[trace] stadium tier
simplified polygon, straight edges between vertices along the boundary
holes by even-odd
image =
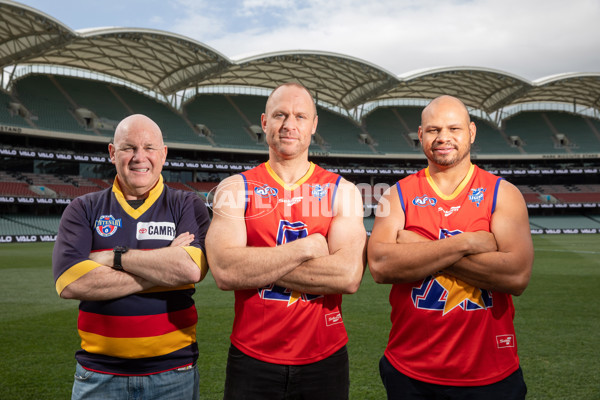
[[[39,216],[23,214],[0,214],[0,235],[56,235],[61,217],[56,215],[50,216]]]
[[[56,84],[53,76],[38,75],[34,75],[18,81],[15,85],[14,95],[30,114],[27,116],[27,120],[36,128],[65,132],[80,133],[85,131],[83,126],[77,120],[74,113],[75,109],[75,105],[69,102],[69,100]]]
[[[111,138],[117,123],[125,116],[134,113],[145,113],[161,126],[166,143],[203,145],[218,151],[233,148],[264,152],[266,148],[260,125],[260,118],[266,98],[262,96],[219,94],[199,94],[187,101],[180,111],[132,89],[109,83],[56,75],[27,75],[15,83],[10,94],[0,92],[0,100],[5,105],[0,112],[0,123],[6,125]],[[600,121],[580,115],[555,111],[523,111],[504,120],[501,128],[490,122],[477,117],[472,117],[478,128],[477,139],[472,151],[479,157],[505,155],[571,154],[600,152]],[[422,107],[381,106],[365,115],[360,122],[318,106],[319,124],[310,150],[334,155],[419,154],[417,134]]]
[[[523,143],[522,149],[528,154],[556,154],[591,153],[600,151],[600,135],[597,124],[585,117],[563,112],[522,112],[505,121],[505,132],[508,137],[519,137]]]
[[[324,109],[318,109],[318,121],[317,132],[324,141],[319,147],[331,153],[345,153],[350,154],[363,153],[376,153],[359,137],[363,133],[359,127],[346,118],[342,117]],[[318,151],[317,144],[312,146]]]
[[[530,216],[530,224],[532,228],[536,229],[595,229],[600,230],[600,218],[596,217],[582,216]]]
[[[224,178],[265,160],[267,149],[260,123],[266,100],[265,95],[233,94],[197,94],[185,102],[179,110],[130,88],[111,83],[64,76],[29,74],[17,80],[8,92],[0,92],[0,126],[4,127],[2,136],[4,171],[0,171],[0,198],[5,197],[0,214],[22,216],[32,204],[43,204],[44,200],[55,199],[46,208],[39,206],[33,214],[60,214],[65,203],[78,196],[111,186],[115,170],[106,157],[106,145],[120,119],[132,113],[147,114],[158,123],[169,146],[169,157],[175,156],[165,171],[165,183],[170,187],[195,192],[207,202],[213,201],[210,192]],[[596,229],[593,217],[600,209],[600,182],[597,173],[564,173],[566,168],[583,171],[588,165],[597,172],[600,162],[591,153],[600,153],[600,120],[572,113],[553,111],[522,111],[511,116],[497,126],[490,120],[471,115],[477,127],[477,137],[472,149],[474,160],[494,169],[503,177],[503,168],[526,171],[535,168],[557,171],[544,175],[546,171],[533,175],[516,172],[506,178],[518,185],[530,209],[530,215],[544,219],[531,222],[532,229]],[[366,182],[370,189],[377,183],[391,184],[408,173],[425,165],[417,134],[422,106],[377,106],[358,121],[318,105],[319,123],[309,150],[319,164],[338,170],[341,175],[354,182]],[[52,229],[38,230],[36,224],[22,218],[4,219],[0,227],[0,237],[10,231],[19,234],[52,234]],[[371,231],[376,200],[372,194],[363,193],[366,211],[365,226]],[[55,139],[56,133],[77,134],[69,143]],[[43,154],[46,150],[64,154],[60,160]],[[563,218],[553,226],[550,221],[554,214]],[[21,135],[28,128],[36,131],[34,136]],[[13,197],[36,200],[16,201]],[[535,161],[527,160],[530,155],[536,155]],[[22,150],[34,145],[35,151]],[[89,142],[81,137],[91,137]],[[105,140],[96,144],[98,138]]]
[[[420,152],[416,135],[419,124],[414,118],[408,119],[402,114],[411,112],[411,109],[402,110],[397,108],[386,107],[376,109],[365,117],[365,129],[377,144],[376,148],[380,151],[386,151],[401,153]],[[420,115],[421,110],[415,108],[413,113]],[[404,110],[404,113],[399,112]]]
[[[202,125],[208,129],[207,134],[219,147],[232,147],[245,148],[253,150],[261,149],[265,149],[264,144],[258,141],[248,130],[251,124],[248,117],[238,111],[226,95],[200,95],[185,105],[184,109],[186,114],[192,123]]]

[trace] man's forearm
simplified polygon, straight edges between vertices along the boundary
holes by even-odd
[[[515,254],[500,252],[488,252],[469,256],[463,258],[459,261],[444,271],[476,287],[483,289],[507,293],[514,295],[520,295],[524,290],[528,284],[530,276],[529,270],[524,263]]]
[[[363,276],[365,268],[364,253],[358,254],[354,251],[340,251],[334,254],[310,260],[303,263],[295,269],[274,283],[279,286],[305,293],[316,294],[349,294],[357,291]]]
[[[118,298],[149,289],[155,286],[153,283],[142,278],[122,271],[117,271],[108,266],[99,266],[68,285],[62,291],[60,296],[66,299],[89,300],[99,301],[102,300],[109,300]]]

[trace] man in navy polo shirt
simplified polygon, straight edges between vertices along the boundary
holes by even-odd
[[[63,214],[53,254],[53,271],[57,293],[63,298],[80,300],[78,330],[81,340],[81,349],[75,353],[77,362],[72,399],[126,399],[135,394],[145,399],[199,399],[199,378],[196,363],[198,356],[196,337],[197,312],[192,297],[196,283],[204,279],[207,268],[203,241],[210,222],[206,206],[195,193],[171,189],[164,184],[161,172],[167,153],[160,129],[151,119],[142,115],[133,115],[126,118],[117,126],[113,141],[108,147],[111,161],[116,167],[117,175],[111,188],[79,197],[72,201]]]

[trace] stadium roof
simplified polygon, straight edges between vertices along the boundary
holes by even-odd
[[[492,69],[469,67],[436,68],[405,76],[396,75],[366,61],[335,53],[311,51],[292,51],[264,54],[238,60],[232,60],[208,46],[192,39],[172,33],[149,29],[103,28],[75,31],[52,17],[33,8],[12,1],[0,0],[0,68],[7,71],[19,66],[34,65],[50,65],[77,68],[123,80],[168,98],[185,89],[212,86],[239,86],[269,89],[292,80],[300,82],[309,88],[319,100],[349,112],[364,104],[395,99],[430,99],[442,94],[456,95],[472,108],[492,113],[508,106],[534,102],[561,102],[600,110],[600,74],[564,74],[531,82],[515,75]]]

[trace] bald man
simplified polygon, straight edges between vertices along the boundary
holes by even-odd
[[[127,399],[137,393],[146,399],[199,399],[199,378],[196,363],[198,356],[196,337],[197,312],[192,298],[196,283],[203,279],[207,270],[204,242],[209,223],[208,211],[200,198],[191,192],[173,190],[164,184],[161,172],[167,153],[160,129],[151,119],[142,115],[132,115],[121,121],[108,148],[111,162],[115,165],[117,174],[112,187],[74,199],[63,213],[53,253],[53,268],[56,290],[62,298],[80,300],[78,326],[82,349],[76,352],[77,363],[72,399]]]
[[[526,206],[521,194],[514,185],[471,164],[470,150],[476,136],[476,126],[470,119],[467,108],[458,98],[443,96],[433,100],[423,111],[418,136],[429,167],[399,181],[380,200],[372,233],[368,246],[368,259],[370,272],[378,283],[391,284],[392,327],[387,347],[380,363],[380,372],[389,399],[451,398],[524,399],[526,387],[519,364],[513,320],[514,310],[511,295],[521,295],[529,283],[533,260],[533,249]]]
[[[206,239],[212,274],[221,290],[235,290],[235,317],[227,365],[224,399],[276,399],[347,400],[349,391],[349,364],[346,344],[348,340],[341,312],[342,294],[354,293],[358,289],[364,272],[366,232],[362,222],[363,210],[359,192],[353,184],[309,161],[308,151],[312,136],[316,131],[318,119],[313,98],[306,88],[296,83],[287,83],[276,88],[269,97],[261,119],[269,149],[269,160],[253,169],[226,179],[219,185],[213,204],[213,220]]]

